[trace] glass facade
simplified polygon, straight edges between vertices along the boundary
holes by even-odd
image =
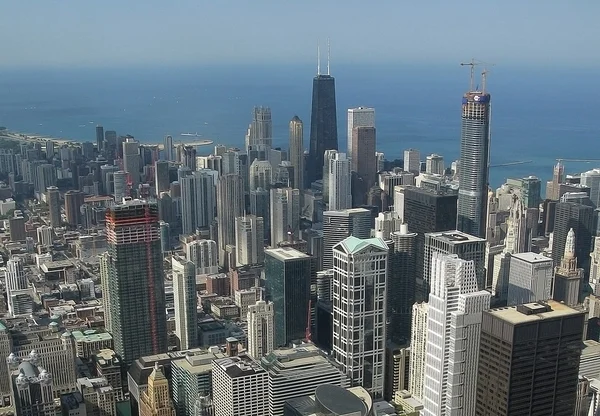
[[[323,178],[324,154],[326,150],[338,150],[337,123],[336,102],[335,91],[335,80],[332,76],[318,74],[313,81],[313,88],[311,122],[309,163],[308,164],[309,183]]]

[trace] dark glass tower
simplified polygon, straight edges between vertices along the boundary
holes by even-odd
[[[491,98],[490,94],[476,91],[471,91],[464,95],[462,101],[461,144],[459,174],[459,187],[457,229],[468,234],[485,238],[489,169],[490,133],[490,104]]]
[[[313,90],[312,103],[309,160],[308,169],[309,181],[307,187],[314,181],[323,178],[324,154],[325,150],[333,149],[338,150],[337,123],[335,88],[335,79],[329,73],[325,75],[318,73],[313,80]]]
[[[98,152],[102,152],[103,151],[104,137],[104,131],[103,126],[97,124],[96,129],[96,144]]]
[[[115,350],[127,364],[141,357],[167,352],[167,344],[163,259],[161,251],[160,230],[158,215],[158,208],[156,204],[137,200],[111,207],[106,213],[106,232],[108,244],[108,289],[110,301],[110,318]]]

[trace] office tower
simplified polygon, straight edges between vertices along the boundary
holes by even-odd
[[[304,191],[304,161],[303,130],[303,123],[298,116],[294,116],[289,124],[289,159],[294,169],[294,173],[292,187]]]
[[[390,234],[395,231],[399,231],[402,224],[399,218],[395,212],[389,211],[380,212],[375,219],[374,232],[374,236],[386,240],[390,240]]]
[[[128,173],[124,171],[117,171],[113,173],[114,187],[114,193],[113,193],[115,201],[118,203],[122,202],[123,198],[129,196],[128,175]]]
[[[186,145],[183,148],[181,156],[181,163],[192,171],[197,171],[197,151],[195,147]]]
[[[68,225],[74,228],[81,224],[81,216],[80,209],[84,202],[84,193],[80,191],[70,190],[64,193],[66,221]]]
[[[521,185],[521,198],[526,208],[538,208],[542,200],[541,197],[541,183],[540,179],[534,176],[531,176],[520,179]]]
[[[420,172],[420,163],[421,165],[420,156],[420,151],[416,149],[408,149],[404,150],[403,171],[412,173],[416,176],[418,176]]]
[[[353,159],[353,150],[355,149],[353,139],[353,129],[357,127],[375,127],[375,109],[366,107],[359,107],[355,108],[351,108],[347,110],[347,155],[348,159]]]
[[[56,186],[57,182],[56,167],[55,169],[54,165],[45,163],[37,166],[36,169],[36,173],[34,185],[36,192],[42,194],[49,186]]]
[[[103,147],[105,151],[107,159],[111,162],[117,157],[117,135],[116,131],[105,131],[104,136],[104,145]]]
[[[15,211],[13,216],[9,218],[10,241],[15,242],[23,242],[26,240],[26,236],[25,219],[20,211]]]
[[[564,256],[567,237],[570,230],[572,229],[577,237],[575,245],[575,257],[579,260],[579,265],[584,271],[585,280],[589,277],[590,265],[590,259],[589,254],[592,250],[592,234],[594,227],[594,211],[593,207],[574,203],[560,202],[556,204],[553,235],[552,256],[555,266],[560,265],[563,254]]]
[[[572,309],[566,305],[550,300],[547,304],[534,303],[484,311],[481,327],[481,338],[479,350],[477,393],[475,414],[492,416],[525,414],[534,415],[572,416],[576,401],[580,358],[585,316],[583,312]]]
[[[56,405],[54,401],[53,388],[53,379],[52,374],[39,365],[38,361],[34,359],[19,361],[7,361],[9,367],[12,392],[11,400],[17,415],[30,416],[54,416],[56,413]]]
[[[272,183],[272,164],[268,161],[263,161],[256,159],[252,162],[250,167],[249,178],[249,186],[250,191],[258,189],[258,188],[269,189]]]
[[[171,380],[173,401],[178,415],[205,416],[213,416],[212,405],[209,398],[211,390],[212,363],[213,359],[226,357],[223,353],[217,352],[219,348],[213,347],[209,351],[197,349],[186,352],[184,359],[176,359],[171,362]]]
[[[119,168],[113,165],[104,164],[100,166],[100,183],[102,190],[102,195],[109,195],[113,194],[114,190],[114,174]]]
[[[196,276],[196,269],[193,263],[185,259],[178,256],[173,256],[172,261],[174,302],[175,308],[175,333],[179,341],[179,346],[180,350],[184,350],[194,348],[197,344],[198,332],[197,315]]]
[[[49,212],[50,226],[54,228],[60,227],[61,223],[61,213],[60,194],[58,188],[54,186],[47,188],[47,200],[49,207]]]
[[[333,255],[332,251],[334,246],[349,236],[353,236],[362,239],[366,239],[370,237],[372,222],[373,222],[371,212],[363,208],[355,208],[337,211],[327,211],[323,213],[323,270],[333,269]]]
[[[253,147],[268,149],[272,148],[272,120],[271,109],[268,107],[261,107],[253,107],[253,118],[248,128],[246,136],[246,150]],[[253,160],[250,161],[252,164]]]
[[[446,255],[436,252],[432,257],[431,292],[429,296],[428,311],[427,347],[425,362],[425,375],[423,395],[424,415],[431,416],[456,414],[467,415],[474,415],[476,393],[477,367],[481,321],[481,312],[489,308],[491,295],[485,290],[478,290],[475,262],[460,259],[457,255]]]
[[[139,149],[139,142],[132,138],[127,138],[125,142],[123,142],[123,170],[128,172],[128,183],[131,183],[132,189],[137,189],[140,182],[141,159]]]
[[[215,416],[243,415],[248,416],[263,416],[268,414],[268,373],[255,361],[247,355],[239,355],[215,360],[212,365],[212,380],[213,400],[215,411]]]
[[[508,306],[512,306],[532,302],[545,301],[551,298],[552,294],[553,266],[552,259],[537,253],[527,252],[512,254],[510,258],[510,270],[508,286]]]
[[[389,255],[389,267],[387,281],[387,317],[388,321],[387,338],[400,345],[408,343],[411,338],[411,323],[412,307],[415,302],[416,268],[416,256],[417,234],[409,232],[407,224],[402,224],[399,231],[390,234],[393,245]]]
[[[590,188],[590,198],[595,207],[600,206],[600,169],[596,168],[586,172],[581,173],[581,184],[586,186]]]
[[[271,247],[275,247],[279,242],[288,240],[288,235],[292,234],[297,237],[299,235],[300,207],[300,190],[291,188],[275,188],[270,190],[270,207]]]
[[[89,415],[112,416],[118,415],[116,405],[117,401],[123,400],[118,390],[111,385],[106,378],[102,377],[92,378],[85,377],[77,379],[77,391],[83,399],[85,408],[85,413],[74,413],[78,415],[85,414]]]
[[[96,129],[96,146],[99,153],[103,151],[104,149],[104,131],[103,126],[97,124]]]
[[[28,287],[28,280],[25,274],[23,262],[21,258],[11,258],[6,265],[7,268],[6,273],[6,283],[7,297],[9,313],[14,316],[20,314],[22,308],[18,305],[19,301],[19,296],[16,294],[22,294]]]
[[[141,393],[139,407],[140,405],[140,416],[175,416],[176,414],[175,409],[170,397],[169,390],[169,383],[163,372],[160,368],[157,363],[154,369],[148,378],[148,385],[147,390]]]
[[[186,259],[194,264],[196,268],[196,275],[207,274],[214,274],[218,272],[218,251],[216,242],[212,240],[195,240],[185,244]]]
[[[210,173],[214,171],[202,170],[192,172],[191,176],[182,177],[180,181],[181,189],[181,208],[182,228],[183,234],[193,234],[199,229],[207,229],[213,222],[215,218],[215,208],[217,204],[216,197],[216,192],[214,182],[214,176]]]
[[[164,160],[167,161],[174,161],[174,156],[173,139],[171,135],[166,135],[164,138]]]
[[[110,315],[111,311],[110,304],[111,304],[110,299],[109,283],[110,278],[109,269],[109,265],[110,257],[108,252],[103,252],[99,257],[99,273],[101,281],[102,297],[102,305],[104,313],[104,325],[107,331],[111,332],[112,331],[111,327],[112,319]]]
[[[236,261],[238,267],[246,265],[260,264],[264,262],[264,227],[263,218],[252,215],[246,215],[241,217],[236,217],[235,222],[235,230],[236,238],[235,242],[236,250]]]
[[[354,152],[351,162],[351,169],[353,173],[353,181],[352,192],[355,205],[361,205],[366,203],[366,197],[370,189],[376,182],[377,166],[377,162],[375,158],[376,142],[376,131],[374,127],[354,127],[352,137]]]
[[[272,301],[274,310],[274,326],[275,346],[279,347],[288,345],[292,341],[305,338],[309,308],[311,276],[311,256],[291,248],[265,249],[265,275],[267,300]]]
[[[168,192],[170,185],[170,175],[169,171],[170,163],[167,161],[156,161],[155,166],[155,192],[157,196],[162,192]]]
[[[335,158],[337,154],[337,150],[331,149],[325,150],[323,162],[324,161],[322,181],[322,194],[324,202],[328,202],[329,198],[329,181],[330,175],[331,161]]]
[[[326,150],[338,150],[337,119],[335,89],[335,79],[329,74],[329,57],[327,65],[327,74],[320,74],[320,56],[316,75],[313,80],[312,108],[311,115],[310,147],[308,165],[308,184],[316,180],[323,179],[324,154]]]
[[[363,386],[374,397],[383,397],[384,381],[386,326],[386,278],[388,263],[388,245],[380,238],[362,239],[350,236],[333,247],[334,264],[333,291],[333,356],[354,384]]]
[[[53,231],[52,227],[44,226],[40,227],[38,227],[36,231],[38,243],[44,247],[51,247],[53,244]]]
[[[260,362],[261,366],[269,373],[269,392],[268,396],[269,408],[268,415],[279,416],[288,415],[283,406],[288,400],[313,394],[318,386],[325,385],[348,388],[349,384],[347,377],[343,374],[324,352],[312,344],[305,344],[296,348],[278,349],[272,352],[268,357],[264,357]]]
[[[553,177],[552,181],[547,181],[546,192],[546,199],[558,201],[560,197],[560,185],[564,182],[565,178],[564,169],[564,164],[559,159],[553,169]]]
[[[163,258],[161,252],[160,235],[157,204],[137,200],[110,207],[106,214],[106,229],[109,257],[108,266],[111,327],[114,340],[115,351],[126,363],[130,363],[142,356],[161,353],[167,351],[167,342],[164,285]]]
[[[426,350],[427,342],[428,318],[428,313],[429,305],[425,302],[413,304],[412,308],[411,339],[410,350],[411,348],[409,371],[410,371],[409,380],[409,390],[413,397],[420,401],[423,401],[423,394],[425,375]]]
[[[589,281],[592,291],[595,296],[600,296],[600,237],[594,237],[594,246],[592,251],[590,254],[591,259],[590,266],[590,274]]]
[[[255,304],[248,307],[247,317],[248,327],[248,352],[254,359],[259,360],[273,351],[274,347],[274,307],[272,302],[258,301]]]
[[[160,231],[161,251],[163,255],[171,251],[172,247],[171,240],[171,231],[169,223],[162,220],[159,223]],[[160,212],[160,207],[159,210]]]
[[[229,174],[220,177],[218,181],[217,190],[217,208],[218,228],[219,262],[223,268],[226,264],[226,246],[235,244],[235,218],[243,215],[244,211],[244,191],[242,178],[238,175]]]
[[[426,173],[430,174],[443,175],[445,174],[445,170],[444,161],[443,157],[437,154],[431,154],[426,157]]]
[[[470,91],[464,94],[462,102],[460,166],[459,175],[459,191],[458,206],[457,229],[468,234],[484,238],[486,219],[489,173],[490,129],[490,94],[484,91]]]
[[[475,264],[475,271],[477,279],[477,287],[482,290],[488,287],[486,282],[485,263],[486,240],[457,231],[449,231],[447,232],[431,233],[425,234],[425,244],[423,268],[424,272],[423,276],[424,282],[417,281],[417,287],[421,286],[424,291],[421,295],[426,299],[430,289],[431,267],[431,261],[433,257],[433,253],[448,254],[456,254],[460,259],[468,261],[473,260]]]
[[[350,162],[344,153],[338,153],[336,152],[333,158],[329,161],[330,165],[328,178],[323,179],[329,181],[329,198],[328,202],[329,206],[329,210],[340,210],[352,208],[351,176],[350,173]]]
[[[569,306],[575,306],[579,304],[583,294],[584,280],[583,282],[584,273],[583,269],[577,267],[577,259],[575,255],[576,240],[576,236],[572,228],[566,238],[565,251],[560,264],[556,269],[554,277],[554,285],[552,293],[552,299],[564,303]],[[596,276],[592,277],[598,270],[590,271],[590,284],[594,291],[594,285],[593,281],[597,280]],[[593,251],[590,256],[593,260]]]

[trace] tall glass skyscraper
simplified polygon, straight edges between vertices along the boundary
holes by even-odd
[[[488,185],[489,175],[490,131],[490,107],[491,97],[489,93],[474,91],[469,91],[462,98],[461,146],[459,174],[459,187],[457,229],[468,234],[485,238]]]

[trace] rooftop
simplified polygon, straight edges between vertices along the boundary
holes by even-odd
[[[550,262],[551,263],[553,262],[552,258],[547,257],[541,254],[530,252],[524,252],[526,253],[522,253],[512,254],[511,256],[512,258],[516,258],[529,263],[546,263]]]
[[[257,374],[266,371],[261,366],[248,355],[238,355],[238,356],[223,358],[214,360],[214,364],[221,367],[231,378],[237,378]]]
[[[268,254],[280,260],[284,261],[288,260],[305,258],[309,258],[310,256],[302,252],[290,247],[280,247],[282,248],[266,249],[264,254]]]
[[[365,248],[370,246],[374,246],[378,248],[386,251],[389,249],[387,245],[383,239],[379,238],[360,239],[354,236],[350,236],[335,246],[334,245],[334,249],[341,246],[346,253],[351,254],[357,253]]]
[[[437,232],[431,233],[427,233],[426,235],[439,240],[443,240],[454,244],[466,242],[485,242],[486,240],[463,232],[456,230],[451,231]]]
[[[554,319],[572,315],[583,314],[583,312],[578,311],[562,303],[550,300],[545,303],[531,303],[510,307],[502,307],[484,312],[514,325],[537,321],[541,319]]]
[[[339,210],[331,211],[326,211],[322,214],[324,215],[333,216],[347,216],[352,214],[361,213],[367,213],[371,214],[371,211],[367,209],[363,208],[352,208],[350,209]]]
[[[83,331],[73,331],[72,334],[76,341],[77,342],[91,342],[108,341],[112,340],[112,334],[105,332],[101,332],[94,330],[87,330]]]

